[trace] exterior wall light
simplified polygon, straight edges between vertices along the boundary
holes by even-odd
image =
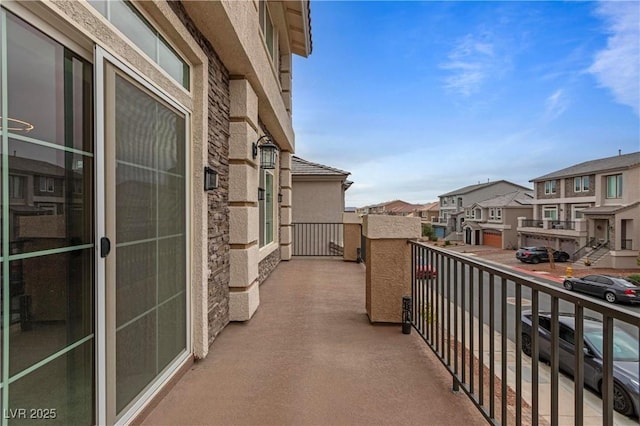
[[[278,193],[278,202],[281,203],[282,203],[283,198],[283,194],[282,193]]]
[[[205,165],[204,172],[204,191],[210,191],[218,188],[219,181],[218,178],[218,172],[213,169]]]
[[[258,149],[260,152],[260,167],[264,169],[276,169],[276,162],[278,147],[276,146],[268,135],[263,135],[252,145],[252,149],[253,159],[256,159],[258,155]]]
[[[265,189],[261,188],[258,188],[258,199],[259,201],[263,201],[265,198]]]

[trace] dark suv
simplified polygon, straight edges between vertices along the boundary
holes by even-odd
[[[516,258],[521,261],[527,263],[532,263],[536,264],[541,262],[545,262],[549,261],[549,257],[547,247],[524,247],[517,250],[516,254]],[[559,262],[566,262],[570,259],[570,255],[566,252],[552,249],[554,261]]]

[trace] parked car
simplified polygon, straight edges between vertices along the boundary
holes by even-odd
[[[531,263],[536,264],[541,262],[545,262],[549,261],[549,257],[547,247],[524,247],[516,250],[516,258],[521,261],[525,263]],[[554,261],[559,262],[566,262],[570,259],[570,255],[566,252],[560,250],[556,250],[552,249]]]
[[[604,298],[608,302],[613,303],[617,302],[640,303],[640,284],[627,278],[605,275],[590,275],[580,278],[568,278],[564,280],[564,287],[568,290],[572,290]]]
[[[428,263],[427,259],[423,259],[421,256],[417,256],[415,266],[416,270],[415,271],[415,279],[431,279],[436,278],[437,274],[436,268],[432,266]]]
[[[613,377],[614,381],[613,398],[614,410],[629,416],[640,413],[639,343],[637,338],[631,335],[618,325],[614,325],[613,332]],[[603,376],[603,323],[597,319],[584,317],[584,384],[600,393]],[[575,317],[570,314],[560,314],[559,319],[559,369],[573,376],[574,370]],[[538,331],[539,357],[544,360],[550,360],[551,346],[551,315],[547,313],[540,313]],[[522,316],[522,350],[526,355],[531,356],[532,315],[530,311],[525,311]]]

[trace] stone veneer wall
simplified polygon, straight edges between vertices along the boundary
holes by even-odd
[[[259,264],[259,275],[258,279],[260,284],[264,282],[279,263],[281,259],[280,250],[274,250],[272,253],[262,260]]]
[[[208,308],[209,344],[211,344],[217,335],[229,322],[229,284],[230,278],[229,215],[229,162],[229,130],[230,104],[229,75],[228,71],[210,44],[195,26],[180,2],[170,1],[171,7],[209,58],[208,129],[208,162],[219,174],[219,188],[208,193],[208,266],[209,270],[208,281]]]

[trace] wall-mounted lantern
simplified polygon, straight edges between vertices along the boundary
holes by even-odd
[[[219,181],[218,180],[218,173],[213,169],[205,165],[204,172],[204,191],[210,191],[218,188]]]
[[[278,203],[282,203],[283,198],[283,194],[282,193],[278,193]]]
[[[258,188],[258,199],[259,201],[263,201],[265,198],[265,189],[261,188]]]
[[[264,169],[276,169],[276,163],[278,147],[276,146],[268,135],[262,135],[252,146],[252,150],[253,158],[256,159],[258,155],[258,151],[260,151],[260,167]]]

